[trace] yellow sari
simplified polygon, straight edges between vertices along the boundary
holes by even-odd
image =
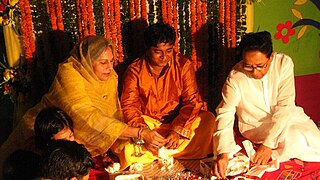
[[[99,50],[105,48],[105,39],[92,36],[86,39],[81,43],[77,45],[71,53],[73,55],[64,63],[60,64],[57,74],[48,93],[43,96],[41,102],[34,107],[29,109],[5,143],[1,146],[0,153],[1,164],[8,155],[23,144],[29,138],[34,134],[33,129],[35,119],[38,113],[44,108],[50,106],[55,106],[63,110],[71,117],[74,122],[74,133],[75,137],[80,143],[84,144],[93,157],[104,153],[112,146],[122,133],[126,129],[128,125],[122,122],[122,112],[121,112],[117,89],[118,83],[118,77],[113,69],[107,81],[102,81],[97,78],[92,69],[91,59],[94,51],[97,55]]]

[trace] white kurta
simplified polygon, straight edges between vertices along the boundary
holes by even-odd
[[[233,126],[236,114],[239,121],[239,130],[242,135],[254,143],[263,144],[273,149],[272,159],[277,159],[281,162],[294,158],[298,158],[305,161],[320,161],[320,132],[312,120],[304,112],[302,108],[295,105],[295,92],[293,66],[292,60],[289,56],[279,53],[275,53],[274,59],[270,62],[270,67],[267,74],[261,79],[250,78],[242,68],[242,62],[240,62],[233,67],[224,85],[222,92],[223,99],[216,110],[217,114],[217,130],[214,134],[216,150],[216,154],[229,153],[235,146]]]

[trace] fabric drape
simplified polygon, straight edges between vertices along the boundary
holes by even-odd
[[[13,20],[13,10],[11,9],[9,13],[9,16],[7,22],[3,22],[3,30],[4,38],[6,46],[6,52],[8,60],[8,65],[11,67],[16,67],[18,66],[21,59],[20,58],[22,54],[22,51],[20,42],[19,38],[19,34],[17,34],[17,30],[13,29],[16,28],[14,23]],[[9,3],[12,6],[18,3],[18,0],[10,0]]]

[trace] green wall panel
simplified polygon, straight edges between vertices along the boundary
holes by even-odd
[[[295,65],[295,75],[299,76],[302,75],[320,73],[320,4],[320,0],[261,0],[261,1],[254,3],[254,32],[266,30],[272,34],[273,38],[274,50],[278,52],[282,52],[292,57]],[[281,37],[287,37],[287,40],[280,38]],[[304,25],[296,24],[300,23]]]

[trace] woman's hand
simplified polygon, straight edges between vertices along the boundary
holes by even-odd
[[[166,139],[167,140],[167,144],[165,145],[167,149],[174,149],[178,147],[179,139],[180,139],[180,135],[176,132],[172,130],[169,134]]]
[[[217,158],[213,163],[213,172],[215,176],[219,179],[226,179],[226,172],[228,164],[228,153],[221,153],[223,154],[219,154]]]
[[[158,150],[159,149],[166,144],[167,140],[162,136],[160,134],[153,130],[151,130],[147,128],[141,132],[141,137],[146,143],[146,148],[149,149],[154,149]],[[153,146],[153,148],[149,147],[152,146]]]
[[[261,144],[257,150],[255,155],[252,161],[257,165],[263,165],[268,163],[271,157],[272,151],[272,149],[262,144]]]

